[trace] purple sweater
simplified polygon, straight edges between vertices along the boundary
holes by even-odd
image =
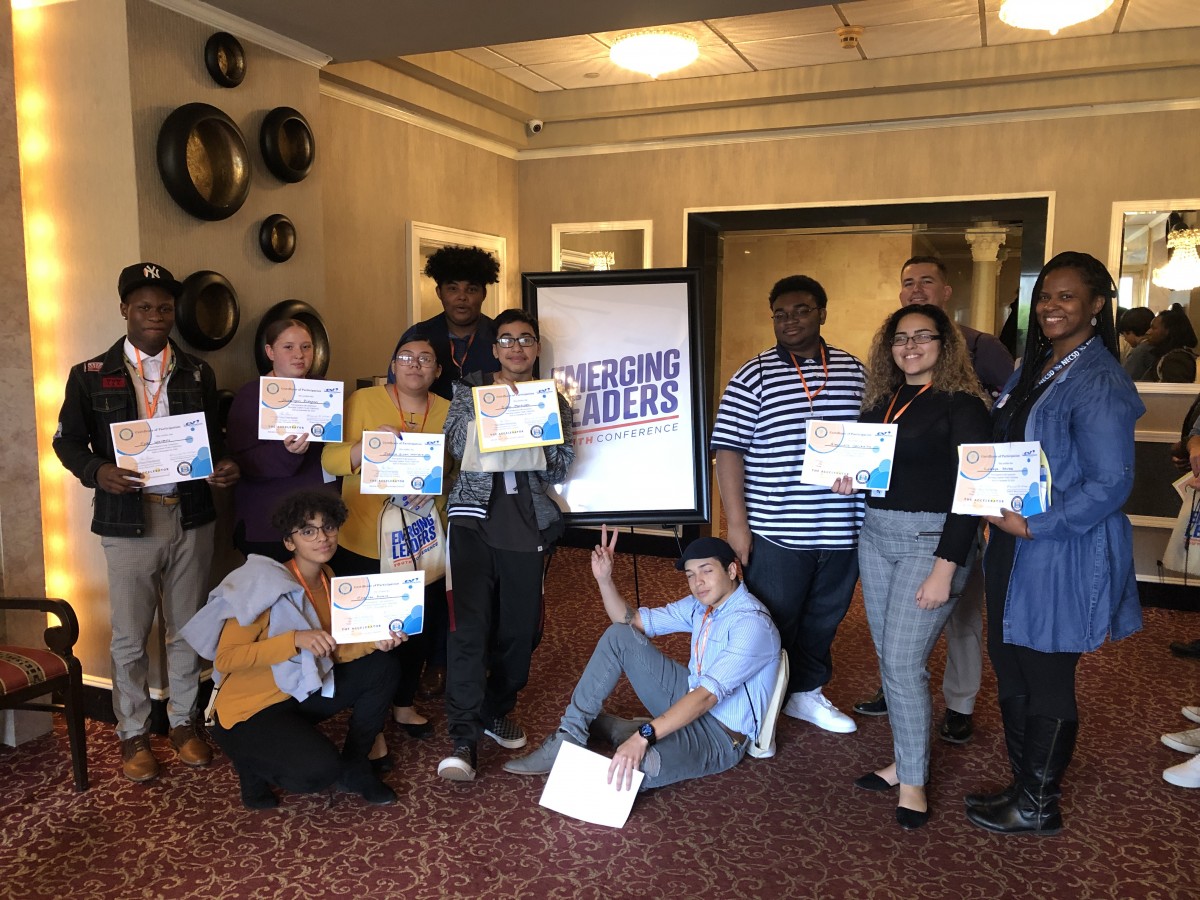
[[[287,495],[299,489],[327,489],[336,494],[337,484],[324,482],[321,466],[322,443],[310,443],[306,454],[294,454],[287,451],[282,441],[263,441],[258,438],[258,401],[259,381],[255,379],[243,386],[236,394],[231,406],[227,426],[226,449],[241,469],[241,476],[234,489],[235,523],[244,523],[246,540],[254,542],[282,542],[282,536],[270,524],[271,515],[277,504]]]

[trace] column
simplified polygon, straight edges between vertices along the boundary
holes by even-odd
[[[965,238],[971,250],[973,264],[972,281],[971,324],[974,328],[992,334],[996,333],[997,282],[1000,263],[998,253],[1006,238],[1004,227],[991,223],[986,223],[982,226],[966,229]]]

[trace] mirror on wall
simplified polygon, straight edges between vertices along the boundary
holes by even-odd
[[[552,225],[552,263],[554,271],[591,271],[643,269],[652,267],[652,220],[580,223],[561,223]]]
[[[1156,201],[1140,201],[1114,204],[1109,265],[1118,282],[1119,304],[1124,309],[1147,308],[1156,315],[1175,306],[1183,310],[1195,333],[1200,334],[1200,259],[1196,259],[1195,244],[1200,232],[1200,198]],[[1183,382],[1188,393],[1194,392],[1195,377],[1187,379],[1186,374],[1172,375],[1169,370],[1161,379],[1152,374],[1139,379],[1139,389],[1166,391],[1178,390],[1171,385]],[[1122,339],[1122,354],[1129,354],[1132,348]]]

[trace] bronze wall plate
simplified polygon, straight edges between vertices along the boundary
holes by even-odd
[[[296,319],[309,327],[313,338],[313,363],[309,373],[312,378],[322,378],[328,369],[330,358],[330,345],[328,333],[320,316],[311,305],[301,300],[291,299],[282,301],[269,309],[261,319],[256,333],[254,345],[255,363],[260,374],[267,374],[273,366],[264,349],[264,336],[267,328],[271,323],[283,319]]]
[[[202,270],[192,274],[182,282],[183,290],[176,304],[176,324],[180,334],[187,343],[198,350],[207,351],[217,350],[228,344],[236,333],[240,320],[240,311],[236,293],[228,279],[214,271]]]
[[[243,47],[235,37],[225,31],[212,34],[205,45],[204,55],[206,68],[215,83],[223,87],[232,88],[241,85],[246,73],[246,63]]]
[[[282,214],[272,214],[264,220],[259,231],[259,243],[261,251],[267,259],[277,263],[286,262],[295,253],[297,239],[295,226],[287,216]]]
[[[269,170],[284,182],[295,183],[303,180],[310,172],[315,159],[315,139],[308,122],[300,112],[290,107],[278,107],[267,113],[260,130],[260,146],[264,160]]]
[[[157,163],[163,182],[173,199],[188,213],[200,219],[215,221],[231,217],[245,202],[250,188],[252,169],[246,144],[241,131],[229,116],[217,108],[205,103],[190,103],[178,108],[167,117],[160,130],[157,147]]]

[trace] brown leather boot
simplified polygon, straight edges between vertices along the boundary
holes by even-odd
[[[212,752],[210,747],[199,735],[193,723],[186,723],[170,729],[169,737],[180,761],[189,766],[196,767],[201,767],[209,765],[212,759]]]
[[[122,765],[124,777],[134,782],[145,782],[156,778],[159,773],[159,764],[152,752],[148,734],[143,734],[121,741]]]

